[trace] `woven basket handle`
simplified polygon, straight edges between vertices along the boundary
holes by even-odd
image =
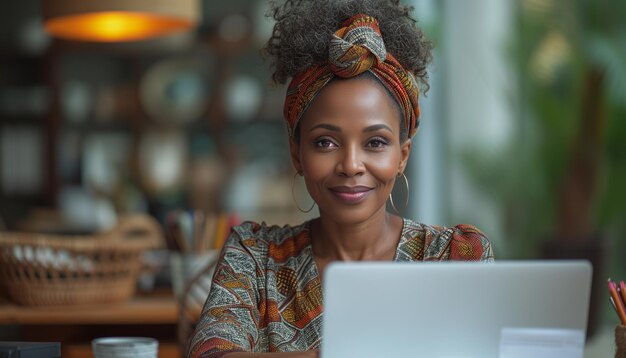
[[[119,218],[117,226],[105,235],[107,236],[112,237],[116,240],[124,240],[131,236],[139,236],[147,242],[147,246],[151,248],[159,248],[164,246],[164,240],[161,226],[155,219],[150,216],[142,214],[134,214],[132,215],[126,215]]]

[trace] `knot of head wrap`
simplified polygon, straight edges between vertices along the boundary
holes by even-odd
[[[374,18],[366,16],[360,16],[362,17],[352,18],[350,23],[338,30],[331,39],[329,49],[329,58],[328,58],[330,69],[335,75],[345,78],[350,78],[358,75],[368,70],[373,66],[384,61],[387,55],[385,45],[376,20]]]
[[[405,70],[401,65],[386,49],[379,27],[378,22],[375,18],[364,14],[359,14],[345,21],[340,29],[335,32],[330,42],[328,61],[311,67],[293,77],[288,87],[284,107],[284,117],[288,123],[289,135],[293,136],[300,118],[318,93],[336,76],[343,78],[351,78],[368,71],[374,75],[387,89],[399,104],[404,116],[404,125],[409,137],[415,134],[419,125],[420,110],[418,101],[419,91],[417,81],[412,73]]]

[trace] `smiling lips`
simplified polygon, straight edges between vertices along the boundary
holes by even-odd
[[[359,202],[363,200],[373,189],[365,186],[355,186],[351,187],[347,186],[338,186],[329,188],[332,193],[341,200],[349,204],[354,204]]]

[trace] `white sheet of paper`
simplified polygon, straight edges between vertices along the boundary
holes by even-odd
[[[565,329],[525,328],[502,328],[500,338],[500,358],[583,358],[585,337],[583,330]]]

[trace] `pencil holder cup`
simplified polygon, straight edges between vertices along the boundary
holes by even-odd
[[[194,279],[197,274],[204,270],[205,267],[215,262],[219,256],[220,250],[211,250],[201,253],[186,253],[172,252],[170,255],[171,282],[174,295],[177,299],[181,299],[189,282]],[[208,280],[212,279],[208,276]]]
[[[624,325],[618,325],[615,329],[615,339],[616,347],[615,358],[626,358],[626,326]]]

